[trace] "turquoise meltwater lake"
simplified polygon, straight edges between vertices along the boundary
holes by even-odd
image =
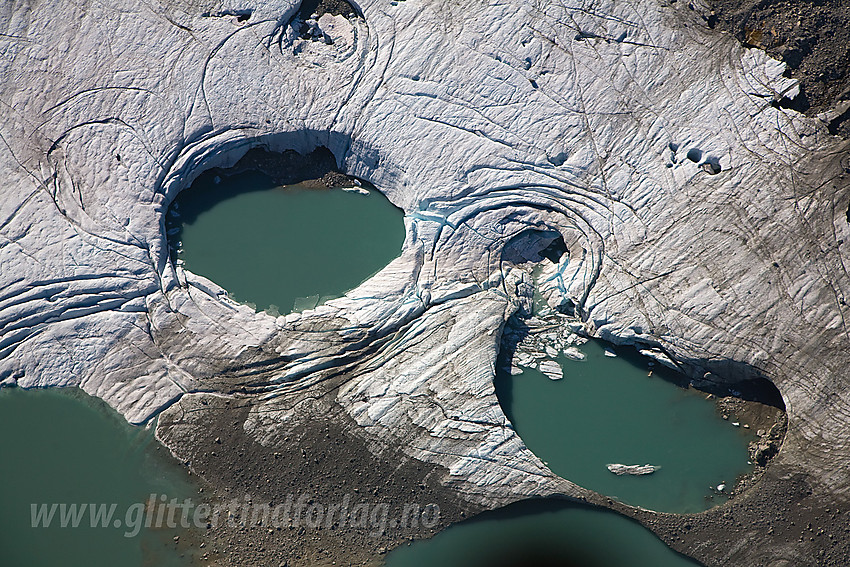
[[[726,485],[724,492],[731,489],[737,477],[753,470],[748,461],[748,443],[756,438],[754,432],[722,419],[705,393],[677,386],[671,371],[648,364],[648,360],[626,346],[616,351],[626,356],[605,356],[606,347],[599,341],[590,341],[578,348],[587,356],[584,361],[572,360],[562,354],[553,359],[562,366],[563,380],[550,380],[539,371],[529,368],[515,377],[503,371],[497,375],[495,385],[502,407],[527,446],[557,474],[582,486],[631,504],[659,511],[682,513],[698,512],[723,502],[725,497],[716,486]],[[630,465],[652,464],[661,468],[650,475],[614,475],[605,466],[612,463]],[[607,346],[610,355],[615,350]]]
[[[609,511],[563,503],[538,501],[518,503],[453,526],[429,540],[415,542],[389,552],[386,567],[632,567],[698,567],[698,563],[673,551],[650,532],[635,522]]]
[[[701,511],[726,500],[716,486],[725,482],[730,489],[739,475],[750,471],[747,447],[754,434],[722,419],[704,393],[682,387],[681,376],[654,364],[629,348],[615,349],[596,340],[578,346],[587,358],[577,361],[562,354],[548,358],[560,364],[564,379],[552,380],[534,368],[525,368],[521,374],[512,377],[503,360],[494,382],[500,403],[526,445],[560,476],[623,502],[652,509],[682,513]],[[527,565],[569,567],[621,567],[627,565],[661,567],[693,567],[699,564],[671,550],[653,534],[635,522],[610,511],[555,501],[522,502],[457,524],[427,541],[419,541],[392,551],[387,558],[387,567],[518,567]],[[617,476],[607,470],[607,463],[660,465],[654,474],[639,476]]]
[[[182,245],[178,257],[190,271],[210,279],[227,290],[232,299],[283,314],[314,307],[328,299],[341,296],[380,270],[400,254],[405,233],[402,212],[374,188],[366,195],[340,189],[308,188],[302,184],[278,186],[262,173],[249,172],[221,178],[208,173],[203,175],[188,189],[179,194],[170,216]]]
[[[4,504],[0,517],[0,564],[25,567],[68,565],[139,567],[178,567],[196,564],[187,544],[194,534],[182,528],[144,528],[141,509],[154,493],[183,501],[188,498],[198,502],[198,490],[189,476],[154,439],[152,430],[132,426],[105,403],[76,389],[24,390],[4,387],[0,392],[0,428],[5,434],[0,442],[0,501]],[[107,510],[114,504],[114,514],[105,521],[93,518],[83,504]],[[54,503],[58,506],[48,526],[43,515],[38,523],[33,521],[43,504],[47,512]],[[68,514],[62,527],[62,504],[67,513],[72,505],[81,510],[77,526]]]

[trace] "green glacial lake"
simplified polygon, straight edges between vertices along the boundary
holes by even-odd
[[[700,565],[675,552],[639,524],[612,512],[562,503],[537,501],[518,503],[453,526],[431,539],[400,547],[387,555],[387,567],[646,567],[696,567]]]
[[[11,566],[44,567],[62,565],[141,567],[174,567],[190,565],[193,561],[186,544],[192,535],[188,530],[144,528],[141,507],[154,494],[180,499],[191,498],[197,501],[198,493],[189,476],[154,439],[152,430],[131,426],[105,403],[76,389],[24,390],[4,387],[0,392],[0,429],[6,433],[0,443],[0,501],[4,504],[0,517],[0,563]],[[76,506],[81,518],[77,528],[67,515],[65,528],[61,527],[61,508],[57,508],[48,527],[43,517],[33,528],[33,503],[39,509],[42,504]],[[92,517],[82,505],[117,505],[106,526],[99,519],[92,528]],[[173,539],[177,535],[184,543],[176,544]]]
[[[522,439],[554,472],[585,487],[632,504],[662,511],[699,512],[722,502],[726,497],[711,488],[725,481],[730,489],[738,475],[749,471],[747,445],[754,437],[751,431],[722,420],[704,394],[674,384],[675,374],[657,366],[649,367],[647,359],[624,347],[617,357],[606,356],[602,342],[591,341],[579,347],[588,356],[581,362],[560,355],[555,358],[564,372],[563,380],[551,380],[539,371],[527,367],[521,375],[511,376],[502,364],[494,382],[500,403]],[[542,567],[621,567],[626,565],[664,567],[694,567],[699,564],[671,550],[653,534],[635,522],[609,511],[565,503],[539,501],[519,503],[453,526],[432,539],[397,548],[387,556],[387,567],[515,567],[531,565]],[[657,465],[661,468],[649,476],[616,476],[606,469],[608,463]]]
[[[712,488],[725,483],[730,490],[737,477],[749,471],[747,445],[755,437],[754,432],[722,420],[704,393],[680,387],[664,377],[673,374],[658,366],[648,367],[646,358],[635,356],[635,350],[623,347],[617,358],[605,356],[605,349],[600,341],[591,341],[579,347],[588,357],[583,361],[571,360],[561,355],[556,358],[563,370],[564,379],[553,381],[532,368],[512,378],[507,372],[497,375],[496,386],[501,405],[526,445],[557,474],[582,486],[631,504],[659,511],[682,513],[701,511],[724,501],[725,497]],[[633,465],[651,464],[662,467],[650,476],[615,475],[605,468],[610,463]]]
[[[343,295],[380,270],[400,254],[405,232],[402,212],[391,204],[380,192],[373,190],[367,195],[335,189],[310,189],[302,185],[277,186],[262,173],[249,172],[222,178],[216,184],[214,175],[204,174],[189,188],[178,195],[176,202],[181,230],[171,237],[182,240],[182,250],[177,256],[191,272],[206,277],[226,289],[232,299],[283,314],[314,307],[325,300]]]

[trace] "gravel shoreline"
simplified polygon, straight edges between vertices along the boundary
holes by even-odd
[[[319,401],[307,411],[312,417],[289,424],[273,444],[264,447],[244,429],[252,405],[244,399],[200,394],[183,400],[181,409],[161,415],[156,434],[180,460],[206,482],[207,505],[226,510],[201,533],[197,551],[201,565],[287,565],[380,565],[384,552],[417,539],[429,538],[451,524],[479,512],[460,504],[454,493],[440,483],[444,472],[405,457],[392,448],[386,447],[379,459],[361,438],[354,435],[358,427],[332,402]],[[263,516],[264,509],[280,511],[276,517]]]

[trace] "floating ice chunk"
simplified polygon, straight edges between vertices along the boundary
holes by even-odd
[[[563,350],[563,354],[568,358],[573,360],[582,361],[586,359],[586,354],[582,352],[582,351],[575,347],[569,347]]]
[[[561,366],[557,362],[550,360],[546,360],[541,362],[539,366],[539,370],[551,380],[559,380],[563,378],[563,372]]]
[[[355,193],[367,196],[371,194],[370,193],[367,189],[357,186],[353,187],[343,187],[342,190],[348,192]]]
[[[660,466],[650,465],[652,464],[638,465],[608,464],[607,469],[611,472],[617,475],[622,475],[626,474],[633,475],[642,475],[651,474],[660,469]]]

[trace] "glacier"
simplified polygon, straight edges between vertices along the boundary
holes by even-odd
[[[709,564],[798,561],[807,550],[759,530],[740,532],[741,545],[712,550],[699,526],[725,511],[710,511],[691,519],[691,541],[664,535],[680,518],[622,506],[555,475],[525,447],[499,406],[491,379],[505,319],[531,301],[531,277],[510,259],[544,247],[557,232],[568,248],[542,290],[549,304],[574,309],[587,335],[665,353],[700,385],[767,377],[782,392],[790,425],[782,450],[750,498],[804,478],[812,498],[826,507],[847,504],[850,485],[850,346],[847,329],[850,181],[849,143],[829,134],[823,124],[784,107],[800,87],[784,75],[784,65],[704,26],[699,3],[601,0],[468,2],[362,0],[353,17],[323,15],[315,24],[322,37],[303,39],[296,25],[297,0],[19,1],[0,6],[0,335],[0,383],[25,387],[76,386],[107,401],[134,424],[157,424],[159,438],[178,455],[193,441],[180,417],[214,397],[234,398],[246,407],[243,432],[263,446],[287,447],[278,426],[291,420],[309,428],[313,414],[344,416],[349,432],[383,460],[408,459],[436,472],[448,495],[476,509],[491,509],[523,498],[557,496],[614,508],[654,528],[672,546]],[[230,302],[219,285],[170,262],[163,220],[171,200],[206,168],[231,166],[251,148],[308,152],[321,145],[331,150],[343,171],[371,182],[405,213],[406,239],[401,256],[355,290],[310,311],[276,317]],[[773,499],[764,506],[786,512],[793,504]],[[737,518],[755,518],[763,512],[743,508]]]

